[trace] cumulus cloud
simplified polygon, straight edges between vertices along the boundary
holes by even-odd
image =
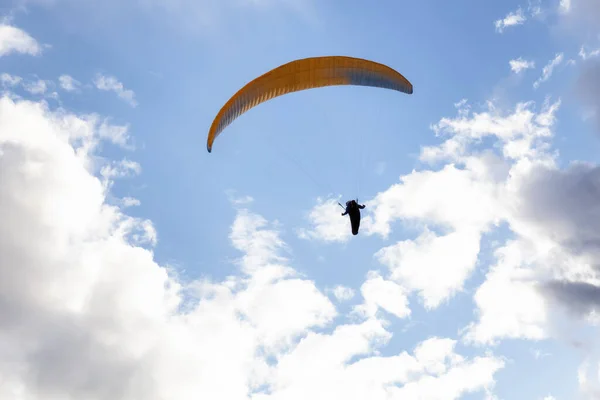
[[[478,231],[470,232],[466,230],[455,231],[447,235],[439,236],[432,232],[426,230],[415,240],[406,240],[380,250],[376,255],[379,261],[389,269],[392,280],[399,283],[411,291],[419,292],[426,307],[431,309],[440,305],[444,301],[461,289],[464,282],[470,275],[476,264],[479,248],[480,237]]]
[[[556,156],[549,145],[560,100],[553,103],[547,101],[538,113],[534,111],[531,103],[520,103],[510,115],[494,113],[472,114],[462,112],[455,118],[442,120],[438,125],[451,137],[446,140],[462,144],[450,148],[443,143],[425,154],[439,154],[450,160],[464,164],[461,173],[475,170],[473,166],[482,165],[489,153],[476,150],[474,140],[491,135],[504,159],[495,173],[479,174],[481,181],[475,181],[473,187],[481,188],[485,182],[491,189],[488,196],[476,195],[480,203],[471,206],[477,215],[477,207],[492,199],[493,205],[480,221],[489,223],[496,219],[497,223],[506,223],[514,237],[499,246],[494,253],[495,262],[487,273],[485,281],[476,291],[474,299],[478,309],[477,321],[467,327],[464,333],[467,341],[492,344],[503,338],[544,339],[554,334],[554,324],[565,315],[581,319],[592,318],[597,312],[597,289],[600,285],[598,263],[600,239],[597,234],[598,214],[597,200],[600,196],[598,166],[586,163],[574,163],[563,169],[558,167]],[[404,253],[392,254],[383,260],[389,265],[396,263],[405,275],[402,282],[414,280],[427,273],[425,266],[411,271],[403,255],[413,246],[429,259],[440,250],[434,251],[429,247],[432,240],[438,240],[438,236],[430,233],[431,239],[415,246],[410,240],[397,244]],[[466,244],[476,245],[476,237],[460,245],[455,244],[456,253],[477,255],[478,249]],[[434,209],[442,214],[427,218],[430,223],[441,223],[453,213],[438,206]],[[454,236],[462,232],[458,219],[454,224],[444,224],[454,229]],[[420,279],[426,283],[424,291],[436,289],[428,279]],[[462,264],[464,268],[474,263],[467,258]],[[422,264],[429,265],[443,262],[431,260]],[[443,174],[447,166],[433,174]],[[465,226],[482,227],[486,224],[474,224]],[[459,193],[469,193],[463,186]],[[402,197],[410,196],[412,192],[406,191]],[[395,205],[398,201],[386,202]],[[464,278],[455,280],[459,284]],[[468,220],[466,215],[461,222]]]
[[[477,291],[475,299],[480,310],[479,323],[469,331],[468,338],[483,342],[490,342],[497,338],[509,337],[516,338],[543,339],[552,334],[553,324],[561,314],[561,308],[580,320],[590,317],[597,309],[596,293],[595,288],[599,286],[597,264],[599,253],[597,231],[593,225],[597,218],[597,166],[575,164],[562,171],[556,165],[538,162],[523,169],[515,168],[510,183],[512,210],[508,220],[512,231],[517,235],[515,240],[509,242],[496,251],[498,262],[488,273],[486,281]]]
[[[480,170],[475,172],[459,169],[452,165],[447,165],[440,172],[428,171],[421,171],[412,173],[401,178],[402,182],[393,185],[385,191],[380,193],[372,200],[368,202],[369,213],[365,218],[365,232],[369,234],[378,234],[384,237],[388,237],[391,231],[391,225],[394,221],[401,220],[418,223],[427,223],[447,229],[468,231],[485,229],[493,223],[499,210],[497,200],[497,194],[494,185],[481,180],[478,174],[485,174],[489,173],[485,168],[493,169],[495,165],[485,166]],[[438,193],[445,193],[445,196],[439,196]]]
[[[496,265],[492,266],[486,276],[485,282],[477,289],[474,299],[478,309],[478,321],[469,325],[465,332],[465,339],[469,342],[495,344],[499,339],[514,338],[540,340],[548,337],[548,312],[544,298],[535,288],[535,272],[525,266],[529,260],[523,255],[528,249],[525,242],[512,242],[495,251],[495,256],[498,261]]]
[[[535,61],[525,60],[521,57],[517,58],[519,59],[510,60],[509,63],[512,72],[517,73],[517,74],[527,69],[531,69],[535,67]]]
[[[361,292],[364,299],[364,303],[355,307],[355,312],[362,314],[369,317],[374,317],[380,308],[385,311],[399,318],[404,318],[410,315],[410,310],[408,306],[407,291],[401,286],[394,282],[386,280],[374,271],[370,271],[366,280],[361,287]]]
[[[146,229],[140,221],[121,214],[115,209],[103,203],[106,188],[85,168],[90,160],[85,146],[74,144],[93,135],[93,128],[89,122],[68,114],[50,112],[42,103],[18,102],[3,96],[0,100],[0,171],[3,184],[0,193],[3,225],[0,229],[0,290],[2,302],[0,324],[3,337],[2,397],[13,398],[60,396],[85,397],[110,396],[114,398],[128,396],[124,378],[134,371],[131,363],[152,340],[150,335],[142,333],[175,304],[174,290],[165,286],[169,281],[165,270],[158,267],[147,250],[129,244],[126,238],[135,228]],[[129,317],[136,314],[141,316],[136,322]],[[128,335],[141,328],[135,338]],[[120,346],[128,347],[126,351],[118,350]]]
[[[504,223],[510,223],[516,232],[534,238],[537,232],[522,224],[522,220],[532,220],[531,216],[518,214],[515,210],[526,211],[519,202],[525,200],[530,192],[523,177],[534,176],[534,166],[554,166],[554,156],[550,151],[549,143],[561,100],[551,102],[547,100],[536,110],[532,102],[520,103],[508,112],[497,109],[491,102],[483,112],[473,112],[465,100],[457,104],[458,114],[455,118],[443,118],[432,127],[438,137],[446,139],[436,146],[422,148],[421,159],[430,162],[448,161],[438,170],[415,171],[401,177],[401,182],[393,185],[367,202],[367,212],[363,219],[363,234],[389,237],[397,220],[418,233],[415,239],[403,239],[376,252],[375,257],[387,270],[387,276],[379,279],[398,285],[397,304],[403,304],[405,296],[417,292],[427,309],[433,309],[448,301],[464,288],[465,281],[473,274],[479,258],[482,236]],[[492,268],[487,278],[489,282],[480,287],[475,299],[481,312],[479,325],[472,327],[470,337],[483,342],[492,342],[496,336],[511,335],[537,338],[545,335],[544,298],[536,291],[535,280],[519,284],[521,263],[514,262]],[[528,304],[497,302],[498,296],[507,296],[512,289],[523,291],[522,297]],[[335,227],[324,217],[319,226],[320,232],[335,232],[342,228]],[[486,137],[496,142],[492,148],[480,149],[479,144]],[[498,309],[492,307],[500,307],[500,311],[511,316],[504,319],[496,318]],[[330,201],[328,214],[335,214],[335,202]],[[561,200],[561,196],[547,193],[549,199]],[[378,303],[374,300],[367,303],[373,311]],[[500,260],[504,250],[496,251],[496,258]],[[528,199],[528,204],[535,205],[538,199]],[[496,269],[505,272],[493,274]],[[518,313],[526,313],[522,318]]]
[[[26,32],[16,27],[6,24],[0,23],[0,57],[15,53],[26,54],[35,56],[41,54],[42,48],[38,42]]]
[[[546,81],[551,77],[553,73],[555,68],[560,64],[561,64],[564,58],[564,53],[557,53],[556,56],[543,67],[542,73],[541,77],[534,82],[533,87],[537,89],[540,85],[542,83]]]
[[[101,74],[97,74],[94,79],[94,84],[97,89],[104,91],[111,91],[117,94],[117,96],[125,101],[133,107],[136,107],[138,104],[135,98],[135,95],[133,91],[129,89],[125,89],[124,85],[113,76],[106,76]]]
[[[456,118],[444,118],[433,128],[450,137],[438,146],[424,148],[422,155],[429,160],[433,154],[439,159],[463,163],[466,168],[454,171],[454,175],[468,177],[470,184],[457,186],[457,180],[450,181],[454,190],[447,189],[444,193],[472,193],[464,196],[464,201],[456,199],[449,208],[430,207],[441,214],[429,220],[439,223],[451,216],[458,218],[449,227],[454,228],[452,233],[442,241],[438,235],[430,233],[419,244],[405,241],[398,244],[403,253],[387,256],[389,266],[395,262],[405,276],[401,279],[412,281],[416,290],[420,291],[431,307],[459,289],[474,267],[479,253],[479,235],[491,226],[507,220],[519,226],[514,214],[516,198],[522,199],[522,186],[515,190],[517,176],[530,176],[532,162],[545,165],[554,163],[546,142],[552,137],[552,129],[560,102],[545,103],[539,112],[534,111],[532,103],[519,103],[511,113],[502,113],[491,104],[485,113],[472,113],[468,110],[460,110]],[[544,297],[536,290],[534,273],[522,268],[525,249],[530,248],[521,242],[509,243],[496,250],[497,265],[491,267],[483,284],[477,289],[475,300],[479,310],[479,321],[468,328],[465,338],[479,342],[492,343],[499,337],[522,337],[536,339],[545,337],[547,327]],[[429,279],[426,265],[442,264],[437,274],[449,267],[455,275],[439,280]],[[489,136],[496,141],[499,154],[476,150],[477,141]],[[445,242],[454,251],[432,250],[435,241]],[[456,168],[451,163],[439,171],[429,173],[441,175]],[[415,255],[411,265],[402,258],[410,249]],[[470,198],[477,199],[476,203],[463,203]],[[425,261],[439,254],[441,259]],[[437,288],[431,281],[442,282]],[[453,254],[453,257],[441,257],[442,254]],[[418,254],[423,256],[423,263],[419,262]],[[447,201],[447,196],[438,201]],[[472,224],[465,224],[471,218]],[[456,242],[449,240],[453,236]],[[521,233],[528,233],[524,228]]]
[[[288,264],[287,247],[276,225],[245,208],[238,209],[230,231],[231,244],[239,253],[237,273],[218,283],[207,278],[183,283],[169,267],[157,264],[152,251],[157,235],[151,221],[129,217],[119,208],[106,203],[111,181],[127,171],[142,172],[135,160],[103,160],[93,155],[102,139],[97,118],[77,115],[62,109],[52,110],[46,103],[0,97],[0,180],[0,301],[0,373],[4,379],[0,389],[1,398],[125,399],[134,398],[157,399],[194,397],[272,399],[338,398],[365,399],[444,397],[455,400],[465,394],[492,390],[495,374],[505,366],[503,360],[490,354],[466,358],[455,351],[455,340],[434,337],[418,344],[411,355],[404,351],[385,357],[376,353],[393,337],[377,315],[327,331],[338,311],[313,282],[302,277]],[[372,275],[363,288],[365,300],[393,313],[405,312],[395,301],[396,286]],[[98,176],[93,171],[106,171]]]
[[[455,341],[436,337],[423,341],[416,346],[412,355],[405,352],[389,357],[371,357],[363,358],[348,365],[344,365],[352,356],[369,352],[369,339],[376,335],[380,341],[387,341],[384,331],[376,320],[370,320],[362,325],[338,327],[331,336],[312,333],[290,354],[284,356],[270,374],[272,380],[276,382],[270,393],[262,393],[252,396],[257,400],[304,399],[308,398],[323,399],[335,397],[355,400],[367,398],[405,398],[409,399],[426,398],[437,398],[458,399],[469,393],[492,390],[494,384],[494,374],[504,366],[504,361],[492,356],[476,357],[470,360],[454,352]]]
[[[522,9],[518,8],[517,10],[509,13],[503,18],[495,21],[494,24],[497,32],[501,33],[508,27],[522,25],[527,19]]]
[[[463,330],[466,342],[493,344],[504,338],[544,339],[555,334],[554,326],[562,316],[583,319],[597,315],[597,292],[600,282],[597,267],[599,249],[597,200],[600,196],[597,172],[599,167],[585,163],[574,163],[564,169],[558,167],[556,156],[550,145],[560,100],[553,102],[548,100],[536,111],[533,103],[520,103],[510,112],[501,112],[490,103],[486,112],[473,113],[463,101],[455,118],[443,118],[433,127],[439,137],[447,137],[440,145],[423,148],[423,159],[450,162],[437,171],[415,171],[401,178],[401,183],[394,185],[371,200],[364,227],[369,233],[390,234],[394,221],[401,220],[422,231],[416,239],[405,239],[382,249],[376,254],[377,259],[388,268],[390,281],[399,284],[407,293],[418,292],[427,308],[434,308],[460,290],[477,263],[482,234],[501,224],[507,224],[514,238],[497,245],[493,255],[495,260],[474,297],[477,308],[477,319]],[[478,148],[480,141],[487,137],[493,139],[495,150]],[[440,233],[429,230],[428,225],[438,228]]]
[[[352,236],[348,217],[342,217],[340,214],[344,212],[336,199],[325,199],[318,198],[317,203],[308,213],[308,220],[311,225],[310,229],[303,228],[298,230],[299,237],[306,239],[312,239],[321,240],[327,242],[347,242]]]
[[[583,317],[600,312],[600,285],[584,282],[551,281],[544,285],[543,289],[549,297],[556,299],[569,308],[569,311]]]

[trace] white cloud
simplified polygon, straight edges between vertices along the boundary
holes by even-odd
[[[479,309],[479,321],[475,324],[471,324],[467,329],[465,339],[470,342],[487,343],[496,343],[497,339],[504,338],[521,338],[537,340],[547,338],[548,314],[544,297],[535,289],[536,276],[535,271],[525,267],[526,261],[524,254],[528,249],[526,242],[512,242],[497,251],[498,264],[492,267],[488,273],[485,281],[477,290],[474,299]]]
[[[24,89],[30,93],[34,95],[41,95],[45,94],[48,88],[48,85],[46,81],[40,79],[32,82],[28,82],[24,84]]]
[[[270,392],[253,395],[254,400],[287,400],[342,398],[351,400],[400,398],[405,399],[435,398],[458,399],[467,394],[493,388],[494,374],[504,366],[504,362],[492,356],[478,357],[469,360],[454,351],[455,341],[434,337],[424,341],[417,345],[412,356],[406,352],[390,357],[367,357],[349,364],[345,364],[352,356],[369,353],[374,338],[381,342],[389,339],[377,320],[369,320],[362,325],[338,327],[331,336],[311,333],[292,353],[284,356],[270,374],[273,384]]]
[[[0,76],[0,81],[4,87],[13,87],[18,85],[22,82],[22,78],[18,76],[16,76],[6,73],[2,73]]]
[[[571,0],[560,0],[559,7],[559,11],[562,13],[568,13],[571,9]]]
[[[476,231],[456,231],[444,236],[438,236],[432,232],[426,230],[415,241],[409,240],[402,241],[392,246],[381,249],[376,255],[379,261],[389,269],[392,280],[399,283],[408,290],[419,292],[427,308],[435,308],[462,288],[463,282],[468,278],[475,267],[479,250],[480,234]]]
[[[482,164],[473,170],[459,169],[450,163],[439,171],[424,171],[414,172],[401,178],[402,182],[392,186],[367,203],[367,208],[371,212],[364,218],[365,234],[378,234],[387,238],[391,231],[391,224],[396,220],[437,225],[447,229],[469,231],[485,230],[497,219],[501,209],[498,202],[498,193],[494,184],[487,181],[487,176],[494,173],[495,165]],[[444,196],[438,195],[445,192]]]
[[[6,73],[2,73],[0,76],[0,82],[5,89],[13,89],[19,85],[27,92],[32,95],[55,99],[58,100],[58,94],[55,92],[48,92],[53,87],[54,83],[51,81],[40,79],[29,81],[24,80],[22,77],[13,75]],[[12,91],[5,93],[9,93],[16,98],[19,98]]]
[[[548,357],[552,355],[551,353],[543,352],[542,350],[536,349],[532,349],[531,351],[533,355],[533,357],[537,360]]]
[[[141,166],[137,162],[125,159],[118,162],[113,162],[110,164],[103,166],[100,173],[103,178],[108,181],[118,178],[129,177],[137,175],[141,173]]]
[[[61,109],[52,111],[45,102],[15,101],[4,95],[0,100],[0,229],[0,350],[1,398],[125,399],[200,398],[304,399],[309,398],[387,399],[391,396],[406,398],[441,397],[456,399],[465,394],[491,390],[495,373],[505,366],[502,360],[491,355],[468,358],[456,353],[454,339],[431,338],[417,345],[412,356],[406,352],[384,357],[377,353],[392,337],[383,320],[371,316],[360,323],[336,326],[330,333],[324,332],[336,316],[335,306],[308,280],[300,278],[283,253],[288,249],[275,225],[246,209],[238,209],[229,238],[240,253],[238,274],[216,283],[207,279],[186,283],[177,280],[173,272],[155,262],[151,247],[157,242],[157,233],[150,220],[132,218],[106,202],[112,179],[141,171],[139,164],[130,160],[102,160],[93,154],[101,140],[112,140],[102,134],[98,116],[79,116]],[[409,312],[397,285],[372,274],[362,289],[366,301],[400,316]],[[137,203],[127,198],[122,202]]]
[[[347,301],[353,298],[355,294],[354,290],[351,288],[341,285],[337,285],[331,290],[334,295],[338,301],[342,302],[343,301]]]
[[[82,137],[82,128],[92,129],[89,123],[72,115],[50,112],[42,103],[18,102],[3,96],[0,100],[0,173],[3,184],[0,190],[0,200],[3,224],[0,228],[0,280],[2,333],[3,337],[1,369],[4,383],[0,392],[4,398],[77,397],[95,398],[109,393],[112,398],[129,397],[123,379],[131,370],[131,363],[148,350],[163,317],[177,305],[174,292],[165,285],[169,280],[165,271],[152,261],[151,253],[128,243],[124,237],[141,222],[121,214],[114,208],[103,203],[104,187],[86,168],[89,153],[74,150],[70,139]]]
[[[588,215],[568,226],[574,215],[565,211],[564,219],[556,219],[561,215],[555,211],[560,203],[564,209],[568,199],[557,194],[573,178],[567,177],[546,188],[536,186],[535,171],[555,168],[555,157],[549,146],[560,102],[547,101],[536,111],[533,102],[519,103],[509,112],[501,112],[491,102],[485,112],[471,112],[467,102],[460,103],[457,117],[441,119],[433,128],[439,136],[450,136],[439,145],[426,148],[421,155],[438,154],[437,160],[448,160],[448,164],[436,171],[414,171],[367,203],[368,214],[364,218],[364,234],[378,234],[387,237],[391,234],[393,223],[399,220],[419,232],[417,239],[404,239],[375,253],[378,261],[389,268],[389,277],[379,277],[377,281],[398,284],[395,303],[399,308],[409,293],[418,292],[427,308],[435,308],[461,290],[477,264],[482,234],[505,222],[519,239],[498,246],[495,255],[497,262],[487,274],[485,283],[478,288],[475,297],[479,318],[465,330],[465,340],[479,343],[495,343],[498,339],[510,337],[536,339],[544,338],[551,334],[552,322],[547,313],[548,297],[557,292],[553,285],[544,290],[547,279],[563,279],[559,266],[566,261],[572,269],[575,258],[568,251],[548,253],[548,236],[543,232],[563,232],[567,238],[578,225],[580,232],[591,232],[596,220]],[[361,306],[366,315],[373,315],[383,302],[371,294],[379,291],[373,290],[363,293],[365,304]],[[477,146],[483,138],[490,138],[495,142],[491,149],[479,150]],[[528,213],[530,209],[539,213],[551,198],[557,202],[548,204],[547,213],[534,218]],[[587,202],[583,204],[575,203],[568,210],[592,210]],[[556,220],[556,225],[535,227],[540,220],[549,224]],[[447,142],[461,143],[459,147],[448,147]],[[541,175],[539,182],[554,182]],[[580,259],[578,272],[586,270]],[[580,192],[570,189],[562,192],[573,194]],[[538,192],[546,202],[532,195]],[[441,233],[435,233],[430,228],[438,228]],[[498,303],[497,298],[508,298]]]
[[[471,157],[464,157],[468,149],[474,144],[485,137],[494,137],[502,143],[503,155],[508,160],[518,159],[525,156],[532,157],[542,155],[536,150],[541,140],[548,138],[551,134],[551,126],[554,120],[554,115],[560,105],[559,101],[552,104],[546,104],[542,112],[536,115],[532,110],[533,102],[522,102],[517,104],[513,112],[508,115],[495,107],[493,103],[488,103],[488,111],[470,114],[469,107],[459,111],[457,118],[443,118],[432,127],[439,137],[443,134],[452,136],[439,146],[431,146],[423,147],[420,159],[428,162],[444,160],[482,163]],[[481,173],[485,173],[491,176],[501,175],[506,170],[502,165],[505,160],[496,160],[488,153],[484,153],[479,161],[488,160],[483,165],[479,165],[478,169],[483,168],[488,162],[495,167],[489,170],[482,169]]]
[[[590,186],[596,169],[580,167],[565,171],[558,170],[549,144],[560,101],[546,101],[538,112],[534,111],[532,103],[520,103],[509,113],[500,112],[490,103],[486,112],[473,114],[463,103],[456,118],[443,118],[433,128],[439,136],[450,136],[443,143],[423,149],[422,156],[451,162],[438,170],[414,172],[401,178],[402,182],[381,193],[370,203],[372,212],[368,226],[369,231],[388,235],[395,220],[440,227],[446,231],[442,235],[424,230],[416,240],[404,240],[381,250],[377,255],[380,261],[390,268],[390,279],[399,283],[409,291],[419,291],[426,305],[434,307],[460,289],[474,267],[478,257],[480,234],[505,221],[516,236],[514,240],[500,245],[495,254],[497,261],[487,274],[485,282],[476,290],[475,299],[478,310],[478,320],[466,328],[465,340],[479,343],[493,343],[502,338],[543,339],[553,334],[553,325],[566,310],[576,311],[575,315],[588,315],[590,308],[586,295],[576,296],[575,285],[594,282],[589,257],[579,254],[585,243],[597,243],[594,228],[596,221]],[[490,150],[480,150],[476,147],[483,137],[492,137],[497,154]],[[552,316],[548,310],[549,304],[563,304],[562,308],[554,306]],[[586,293],[593,292],[593,288],[586,287]],[[554,284],[554,280],[571,284]]]
[[[537,17],[542,16],[543,12],[541,4],[541,0],[528,0],[528,12],[529,10],[531,16],[533,17]]]
[[[124,197],[121,202],[124,208],[136,206],[142,205],[141,204],[140,200],[135,198],[129,197]]]
[[[37,41],[24,31],[11,25],[0,23],[0,57],[8,55],[12,53],[16,53],[32,55],[38,55],[42,52],[41,47]]]
[[[250,196],[247,195],[242,197],[233,199],[233,201],[232,202],[237,205],[243,205],[248,204],[253,202],[255,200]]]
[[[454,104],[455,108],[459,109],[463,109],[464,107],[468,106],[468,99],[464,98],[459,101],[455,103]]]
[[[80,90],[81,84],[81,83],[69,75],[64,74],[59,77],[59,83],[62,89],[69,92],[75,92]]]
[[[125,148],[130,148],[128,141],[130,138],[128,125],[110,125],[106,119],[99,125],[98,129],[99,137],[110,141],[115,144]]]
[[[553,103],[546,101],[540,112],[533,112],[532,103],[520,103],[509,116],[494,112],[479,114],[459,113],[455,119],[444,119],[436,126],[452,136],[447,141],[461,142],[461,152],[448,152],[445,143],[434,149],[451,161],[464,165],[461,174],[473,173],[477,165],[490,165],[485,160],[490,153],[474,151],[475,140],[491,135],[504,158],[500,168],[482,169],[487,172],[474,175],[473,187],[479,189],[487,184],[490,189],[490,196],[467,194],[464,199],[476,198],[484,205],[489,197],[494,200],[492,212],[471,227],[485,227],[485,221],[506,222],[515,238],[499,246],[495,253],[496,263],[487,273],[485,281],[476,291],[475,300],[478,310],[478,321],[468,326],[465,332],[465,340],[480,343],[495,343],[502,338],[523,338],[536,340],[550,337],[556,333],[556,325],[565,317],[590,321],[599,305],[595,296],[600,290],[600,278],[595,261],[600,253],[596,245],[600,240],[597,230],[596,184],[600,171],[597,166],[577,162],[564,169],[558,169],[555,155],[549,145],[560,100]],[[403,284],[410,288],[406,280],[414,280],[427,270],[410,271],[403,254],[391,254],[386,261],[389,265],[402,265]],[[462,231],[458,221],[449,225],[447,215],[456,215],[456,211],[432,206],[439,214],[425,221],[450,226],[456,235]],[[414,249],[429,257],[435,253],[422,243]],[[387,203],[397,206],[400,198],[410,197],[414,191],[408,190]],[[470,247],[463,244],[454,246],[460,254]],[[470,193],[463,187],[453,184],[454,190],[461,193]],[[429,175],[441,174],[448,170],[448,166]],[[398,211],[391,220],[400,216],[406,218],[404,213]],[[461,210],[462,203],[456,201],[454,209]],[[451,193],[451,189],[440,186],[445,194]],[[430,283],[424,287],[428,290],[436,288]],[[403,246],[412,245],[413,241],[404,241]],[[430,261],[422,264],[431,265],[440,261]],[[463,221],[473,215],[463,215]]]
[[[586,46],[581,46],[579,53],[579,56],[584,60],[588,60],[588,59],[600,56],[600,48],[595,49],[591,50],[587,50]]]
[[[598,24],[597,22],[600,18],[600,3],[596,0],[561,0],[556,12],[562,19],[570,33],[586,41],[591,37],[598,35]]]
[[[229,236],[233,244],[236,248],[244,253],[243,259],[239,260],[239,264],[247,274],[252,274],[257,269],[266,266],[276,271],[278,275],[284,276],[290,273],[289,269],[283,265],[288,260],[279,251],[286,249],[286,245],[280,237],[278,231],[272,230],[262,229],[268,225],[268,221],[259,215],[253,214],[245,209],[240,209],[233,225]]]
[[[371,318],[376,316],[379,308],[383,309],[399,318],[404,318],[410,315],[406,290],[401,286],[394,282],[385,280],[376,271],[370,271],[366,280],[361,287],[361,292],[364,299],[364,303],[355,307],[355,312]]]
[[[139,246],[131,231],[146,230],[149,221],[135,220],[105,203],[106,187],[89,169],[92,146],[72,147],[71,139],[91,140],[99,134],[93,121],[50,110],[42,104],[4,98],[0,99],[0,173],[3,184],[0,188],[2,220],[0,227],[0,291],[2,334],[0,370],[3,376],[0,397],[17,399],[58,397],[66,399],[137,398],[246,398],[250,392],[252,399],[359,398],[383,399],[394,393],[402,397],[444,396],[455,399],[465,393],[485,390],[494,384],[494,374],[504,366],[501,360],[489,355],[467,359],[455,353],[453,340],[433,338],[418,345],[412,356],[407,353],[386,357],[372,355],[392,337],[381,321],[372,318],[358,324],[337,326],[332,333],[314,333],[311,329],[330,323],[335,315],[334,307],[309,280],[299,279],[280,254],[287,247],[265,219],[246,210],[239,210],[231,232],[232,244],[242,252],[240,263],[242,275],[217,283],[204,280],[183,287],[167,269],[154,262],[152,252]],[[184,298],[183,288],[193,297]]]
[[[523,24],[526,20],[526,16],[524,14],[522,9],[518,8],[516,11],[508,13],[503,19],[496,20],[494,24],[497,32],[501,33],[508,27],[515,26]]]
[[[324,200],[318,197],[317,204],[309,211],[308,220],[312,226],[311,229],[298,229],[299,237],[306,239],[313,239],[322,240],[326,242],[347,242],[352,236],[349,219],[348,216],[340,216],[344,211],[335,199],[330,199]]]
[[[587,356],[579,367],[577,373],[577,379],[580,392],[583,398],[596,399],[600,393],[600,364],[591,360],[591,357]]]
[[[550,61],[544,66],[542,71],[542,75],[539,79],[534,82],[533,87],[538,88],[540,84],[548,80],[552,75],[555,68],[560,64],[561,64],[564,58],[564,53],[557,53],[554,59]]]
[[[530,69],[535,67],[535,62],[533,61],[525,60],[520,57],[518,59],[512,60],[509,61],[510,67],[512,71],[518,74],[519,73],[527,69]]]
[[[105,76],[101,74],[97,74],[94,79],[94,84],[97,89],[105,91],[112,91],[116,93],[119,97],[129,103],[132,107],[136,107],[138,104],[135,99],[135,95],[133,91],[129,89],[125,89],[123,84],[119,81],[113,76]]]

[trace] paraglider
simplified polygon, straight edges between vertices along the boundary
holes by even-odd
[[[342,216],[349,215],[351,223],[352,233],[353,235],[357,235],[359,230],[361,216],[360,209],[364,209],[366,205],[359,205],[356,200],[352,200],[346,202],[345,212],[341,214]]]
[[[300,59],[282,65],[262,75],[248,83],[229,99],[214,118],[208,134],[207,143],[208,153],[212,151],[213,143],[223,130],[242,114],[259,104],[279,96],[294,92],[321,87],[347,85],[378,87],[397,91],[409,94],[413,94],[413,86],[403,75],[386,65],[363,59],[343,56],[326,56]]]
[[[278,66],[246,84],[225,103],[215,117],[208,132],[207,143],[207,151],[211,153],[215,139],[219,136],[228,125],[248,110],[264,102],[289,93],[322,87],[348,85],[377,87],[409,94],[413,94],[413,86],[403,75],[386,65],[365,59],[342,56],[326,56],[300,59]],[[353,200],[346,203],[345,211],[342,215],[349,214],[351,222],[353,235],[357,235],[360,223],[360,209],[366,208]]]

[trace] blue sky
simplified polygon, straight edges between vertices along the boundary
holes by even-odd
[[[0,7],[0,180],[0,283],[0,360],[1,397],[19,399],[66,398],[162,399],[215,398],[265,400],[312,398],[431,399],[589,399],[600,390],[598,340],[598,212],[600,80],[600,7],[592,0],[391,2],[368,6],[359,2],[274,1],[130,1],[14,0]],[[276,66],[295,59],[326,55],[347,55],[386,63],[414,84],[413,95],[365,87],[333,87],[294,93],[268,101],[242,115],[218,137],[210,154],[206,150],[206,134],[219,108],[245,83]],[[337,202],[357,197],[366,205],[360,234],[354,238]]]

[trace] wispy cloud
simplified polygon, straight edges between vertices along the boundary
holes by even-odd
[[[343,302],[341,301],[346,301],[350,300],[355,296],[355,292],[352,288],[341,285],[337,285],[332,289],[330,290],[338,301]]]
[[[69,75],[64,74],[59,77],[59,83],[62,89],[69,92],[74,92],[80,90],[81,84],[80,82]]]
[[[597,49],[590,50],[585,46],[581,46],[579,53],[578,53],[582,60],[586,60],[600,56],[600,48],[595,48]]]
[[[542,12],[541,0],[528,0],[528,10],[531,16],[533,17],[537,17],[541,15],[542,15],[543,10]]]
[[[121,204],[126,208],[128,207],[132,207],[141,205],[141,204],[140,200],[135,198],[130,197],[126,197],[121,200]]]
[[[556,67],[561,64],[564,58],[564,53],[557,53],[554,59],[548,62],[543,68],[541,77],[534,82],[533,87],[537,89],[540,85],[542,83],[548,80],[552,75]]]
[[[527,19],[521,7],[516,10],[516,11],[508,13],[504,18],[496,20],[494,23],[497,32],[502,33],[506,28],[523,24]]]
[[[138,104],[135,98],[135,93],[129,89],[125,89],[124,85],[113,76],[106,76],[101,74],[97,74],[94,79],[94,84],[97,89],[104,91],[111,91],[115,93],[122,99],[129,103],[132,107],[136,107]]]
[[[563,13],[567,13],[571,11],[572,3],[572,1],[570,0],[560,0],[559,7],[559,12]]]
[[[114,125],[110,124],[106,119],[98,126],[98,134],[100,138],[108,140],[111,142],[124,148],[132,148],[128,143],[130,138],[128,125]]]
[[[101,169],[100,173],[103,178],[108,181],[117,178],[131,177],[137,175],[141,174],[141,168],[140,164],[134,161],[125,159],[123,160],[106,165]]]
[[[518,74],[519,73],[527,69],[530,69],[535,67],[535,61],[525,60],[523,58],[519,57],[518,59],[510,60],[509,63],[510,67],[513,72]]]
[[[30,93],[30,94],[37,95],[41,95],[45,94],[48,88],[48,85],[46,81],[39,79],[38,80],[24,83],[24,89]]]
[[[3,86],[13,87],[19,85],[22,81],[23,80],[20,76],[16,76],[6,73],[2,73],[0,76],[0,82],[1,82]]]
[[[41,54],[42,48],[38,42],[26,32],[16,27],[9,25],[0,23],[0,57],[13,53],[27,54],[35,56]]]

